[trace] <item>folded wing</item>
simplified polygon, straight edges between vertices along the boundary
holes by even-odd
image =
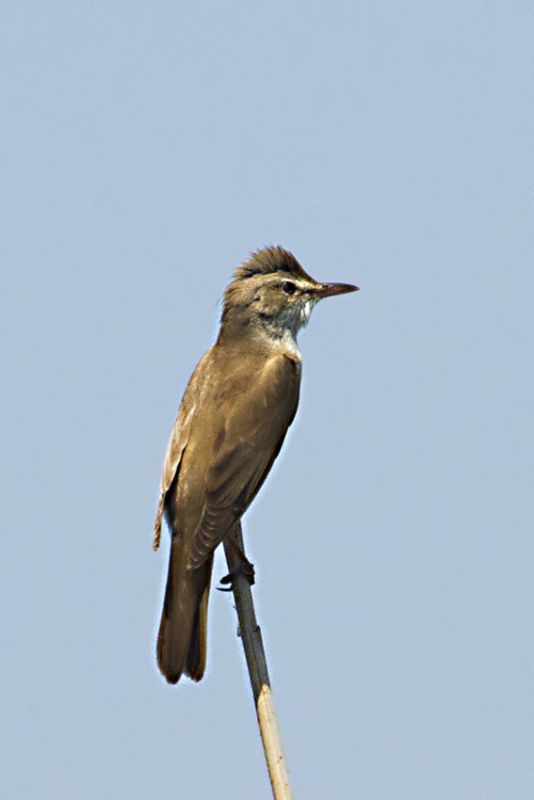
[[[221,421],[220,428],[215,439],[213,458],[206,477],[206,494],[203,512],[192,541],[190,566],[194,568],[200,567],[234,523],[246,510],[261,487],[283,443],[286,433],[294,418],[298,404],[300,380],[300,363],[284,355],[277,355],[267,361],[261,371],[251,376],[249,387],[232,406],[229,416]]]
[[[204,374],[207,362],[208,352],[200,361],[192,375],[185,392],[175,422],[167,448],[163,468],[160,489],[160,494],[154,526],[153,543],[153,549],[157,550],[160,544],[162,520],[164,512],[167,495],[172,485],[178,478],[182,459],[189,437],[192,423],[197,407],[203,401],[201,389],[205,385]]]

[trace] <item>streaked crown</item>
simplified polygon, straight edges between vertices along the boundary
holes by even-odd
[[[275,273],[286,273],[290,276],[302,279],[310,283],[315,283],[311,277],[305,271],[292,253],[284,249],[280,245],[275,245],[258,250],[252,253],[247,260],[242,263],[235,271],[234,276],[234,280],[240,280],[257,275],[267,275]]]

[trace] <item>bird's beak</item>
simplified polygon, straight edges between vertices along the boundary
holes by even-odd
[[[319,299],[336,295],[358,291],[359,287],[350,284],[340,283],[321,283],[323,284],[317,284],[312,293]]]

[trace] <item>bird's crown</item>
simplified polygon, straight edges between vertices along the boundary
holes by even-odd
[[[260,275],[268,275],[279,272],[287,273],[296,278],[300,278],[313,283],[313,280],[305,271],[292,253],[277,245],[273,245],[253,252],[235,271],[234,276],[234,280],[241,280]]]

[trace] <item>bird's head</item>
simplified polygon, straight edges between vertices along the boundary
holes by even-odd
[[[312,310],[316,303],[323,298],[355,291],[359,287],[342,283],[320,283],[307,274],[292,254],[279,246],[271,246],[255,252],[236,270],[234,277],[225,292],[222,316],[222,328],[260,328],[273,337],[281,337],[288,332],[295,338],[300,328],[307,324]]]

